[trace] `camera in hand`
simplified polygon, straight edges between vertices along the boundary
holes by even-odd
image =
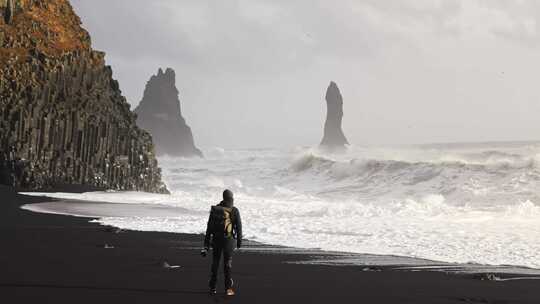
[[[202,249],[200,253],[202,257],[206,257],[207,255],[208,249],[204,248],[205,249]]]

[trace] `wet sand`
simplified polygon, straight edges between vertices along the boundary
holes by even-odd
[[[206,289],[210,260],[199,255],[202,239],[200,235],[123,231],[89,222],[88,218],[36,213],[21,209],[20,205],[52,201],[50,198],[23,196],[6,187],[0,186],[0,240],[1,244],[0,265],[0,295],[4,303],[218,303],[226,302],[237,303],[468,303],[540,303],[540,291],[537,280],[494,281],[477,280],[473,275],[461,275],[424,271],[400,271],[378,266],[378,271],[364,271],[364,266],[335,266],[290,263],[310,260],[310,255],[304,252],[284,251],[269,253],[264,250],[239,250],[234,259],[234,274],[238,295],[231,299],[219,294],[215,296],[207,296]],[[66,187],[57,191],[87,191],[82,188]],[[171,265],[180,265],[172,270],[162,266],[165,261]]]

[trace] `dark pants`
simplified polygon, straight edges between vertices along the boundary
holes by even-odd
[[[217,277],[221,256],[223,256],[224,266],[225,289],[230,289],[233,285],[233,281],[231,276],[232,264],[232,257],[234,249],[236,245],[236,239],[228,239],[218,238],[213,240],[212,247],[212,253],[213,258],[211,270],[211,277],[209,283],[209,287],[212,289],[216,289]]]

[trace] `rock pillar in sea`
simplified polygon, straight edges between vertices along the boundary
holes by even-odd
[[[326,93],[327,115],[324,130],[324,134],[320,146],[323,148],[331,150],[340,150],[345,148],[349,144],[342,130],[343,106],[343,99],[339,89],[335,82],[332,81],[329,86]]]
[[[160,68],[157,75],[153,75],[147,83],[144,93],[143,98],[135,110],[138,126],[146,130],[152,135],[158,155],[182,156],[187,157],[196,156],[203,157],[202,153],[195,145],[191,129],[187,124],[181,112],[181,108],[175,81],[175,73],[173,69],[167,68],[165,72]]]

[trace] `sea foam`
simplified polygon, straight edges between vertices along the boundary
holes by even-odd
[[[79,194],[44,194],[52,197],[129,204],[160,205],[180,208],[170,210],[169,214],[139,214],[135,216],[103,216],[99,222],[125,229],[196,233],[204,232],[210,205],[219,203],[221,191],[227,186],[235,192],[235,204],[241,211],[246,237],[264,243],[334,251],[405,256],[448,262],[523,266],[540,268],[540,173],[537,165],[540,146],[534,143],[519,144],[497,144],[407,147],[403,148],[351,148],[346,154],[326,155],[316,150],[296,148],[293,152],[268,149],[230,151],[219,149],[219,153],[210,153],[207,159],[185,159],[165,158],[160,160],[171,195],[162,195],[134,192],[98,192]]]

